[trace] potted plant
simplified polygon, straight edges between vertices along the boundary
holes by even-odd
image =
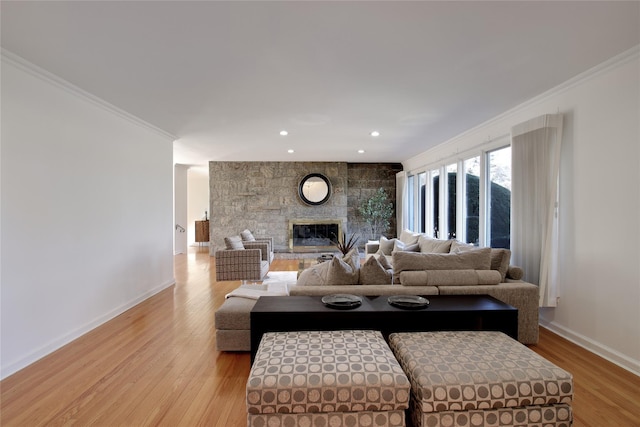
[[[342,232],[342,239],[338,239],[334,233],[335,240],[331,240],[331,243],[343,254],[341,255],[346,255],[349,251],[355,247],[358,241],[358,237],[356,234],[352,234],[347,240],[346,234]]]
[[[369,225],[371,233],[372,239],[376,240],[385,232],[388,230],[390,224],[390,220],[393,214],[393,206],[389,199],[385,190],[381,187],[369,198],[362,202],[358,209],[360,214],[365,222]]]

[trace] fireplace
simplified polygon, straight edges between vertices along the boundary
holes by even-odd
[[[313,220],[305,219],[293,219],[289,221],[289,249],[294,252],[312,252],[331,251],[337,249],[332,245],[331,241],[337,239],[342,240],[342,221],[339,219]]]

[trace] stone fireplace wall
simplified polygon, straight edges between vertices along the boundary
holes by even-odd
[[[403,168],[398,164],[354,164],[341,162],[209,162],[210,201],[210,252],[212,256],[218,248],[224,247],[224,237],[238,234],[248,228],[256,237],[273,236],[276,251],[288,251],[288,220],[293,219],[340,219],[343,224],[343,231],[347,233],[358,232],[362,237],[360,245],[364,245],[366,238],[362,233],[363,223],[358,219],[357,208],[363,197],[367,197],[381,186],[387,190],[395,205],[395,174]],[[320,206],[310,206],[303,203],[298,196],[298,186],[301,179],[309,173],[321,173],[329,178],[332,188],[332,194],[328,202]]]

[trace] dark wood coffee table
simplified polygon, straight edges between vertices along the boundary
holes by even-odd
[[[467,295],[463,296],[441,295],[426,297],[430,302],[429,307],[421,310],[407,310],[394,307],[387,303],[387,296],[371,297],[363,297],[363,304],[355,309],[343,310],[329,308],[322,303],[321,297],[309,296],[266,296],[260,297],[250,313],[251,335],[251,362],[253,360],[262,336],[266,332],[340,330],[355,329],[380,330],[386,338],[391,332],[470,330],[491,330],[503,332],[517,340],[518,320],[518,309],[489,296]]]

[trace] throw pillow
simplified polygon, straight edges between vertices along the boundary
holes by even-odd
[[[236,235],[237,236],[226,237],[224,238],[226,249],[231,250],[236,250],[245,249],[243,244],[242,241],[241,237]]]
[[[349,285],[358,284],[359,280],[359,269],[355,270],[346,262],[339,257],[335,257],[330,261],[325,262],[328,266],[326,280],[325,285]]]
[[[491,250],[491,269],[496,270],[500,273],[501,277],[501,281],[504,282],[507,276],[507,272],[509,268],[510,261],[511,255],[511,251],[507,249],[501,249],[495,248]]]
[[[322,285],[326,284],[328,268],[330,263],[331,262],[328,261],[315,265],[302,271],[299,275],[296,284],[300,286],[314,286]]]
[[[392,269],[392,265],[389,262],[386,256],[382,255],[378,257],[378,261],[382,267],[386,270]]]
[[[408,244],[403,243],[401,240],[396,240],[394,243],[394,247],[392,253],[396,251],[418,252],[420,248],[419,247],[418,243]]]
[[[387,269],[381,264],[380,259],[385,259],[383,254],[379,259],[374,256],[369,257],[365,263],[362,266],[360,270],[360,282],[364,285],[388,285],[392,283],[392,270]]]
[[[353,248],[346,254],[342,257],[342,260],[346,262],[349,266],[351,266],[354,271],[358,270],[360,267],[360,256],[359,252],[357,248]]]
[[[397,239],[393,238],[394,239],[387,239],[386,237],[382,236],[381,235],[379,242],[379,249],[377,253],[377,254],[382,255],[391,255],[394,248],[394,244]]]
[[[410,245],[418,242],[418,239],[420,235],[419,233],[415,233],[409,230],[405,229],[401,232],[399,239],[401,241],[406,244]]]
[[[242,241],[248,241],[246,242],[252,241],[256,241],[255,237],[253,235],[250,230],[246,229],[240,233],[240,235],[242,239]]]
[[[451,240],[450,252],[453,253],[457,253],[478,249],[479,247],[472,244],[464,243],[457,240],[453,240],[452,242]]]
[[[449,253],[452,245],[452,240],[445,240],[435,239],[427,236],[421,235],[418,240],[418,244],[420,249],[420,252],[425,253]]]

